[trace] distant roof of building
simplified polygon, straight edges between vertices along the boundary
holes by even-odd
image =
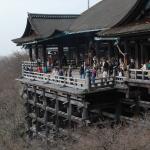
[[[22,37],[12,40],[15,43],[20,44],[28,42],[31,42],[40,39],[47,38],[51,36],[56,32],[68,31],[70,26],[79,15],[71,14],[36,14],[28,13],[28,15],[26,27],[24,34],[23,33]]]
[[[144,21],[146,22],[141,22],[129,24],[124,26],[116,27],[111,29],[107,29],[109,30],[99,32],[97,35],[102,37],[103,36],[107,37],[110,36],[108,37],[112,36],[116,37],[117,36],[127,36],[135,34],[139,33],[137,34],[148,32],[150,32],[150,21]]]
[[[73,32],[80,32],[84,31],[95,30],[100,29],[98,30],[110,28],[126,20],[126,19],[137,7],[141,1],[142,0],[103,0],[92,7],[86,11],[82,13],[80,17],[79,16],[71,26],[70,29]]]

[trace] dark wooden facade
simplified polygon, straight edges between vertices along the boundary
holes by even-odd
[[[107,30],[98,33],[99,36],[107,39],[108,38],[112,38],[112,40],[118,38],[119,44],[123,52],[127,54],[128,56],[128,63],[130,58],[134,59],[136,64],[136,68],[141,68],[141,65],[146,63],[148,62],[150,58],[149,47],[150,43],[149,39],[150,31],[149,33],[150,25],[150,20],[149,11],[150,13],[149,1],[143,1],[141,5],[139,7],[132,15],[128,17],[128,21]]]

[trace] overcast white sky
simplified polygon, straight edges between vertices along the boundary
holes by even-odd
[[[16,47],[11,41],[11,39],[17,38],[21,36],[23,33],[25,29],[27,16],[27,12],[34,13],[41,13],[56,14],[60,14],[62,13],[67,14],[71,13],[72,14],[77,14],[81,13],[87,9],[87,1],[89,0],[3,0],[2,2],[1,0],[0,11],[0,56],[5,56],[10,54],[15,51],[20,49],[20,47]],[[101,0],[90,0],[90,6],[91,6],[100,1]]]

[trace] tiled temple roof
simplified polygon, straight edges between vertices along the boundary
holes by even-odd
[[[79,15],[73,15],[67,14],[69,15],[61,14],[62,15],[54,14],[49,15],[47,14],[33,14],[29,13],[28,16],[26,28],[24,33],[22,37],[17,39],[11,40],[15,43],[20,44],[28,42],[31,42],[35,40],[47,38],[54,34],[55,32],[59,32],[68,31],[70,26]]]

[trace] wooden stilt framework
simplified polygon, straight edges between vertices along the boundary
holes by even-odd
[[[60,124],[64,123],[65,121],[65,126],[70,128],[71,130],[72,124],[83,124],[83,120],[87,120],[87,103],[83,98],[81,95],[75,95],[70,93],[70,94],[41,87],[34,85],[26,84],[23,86],[26,86],[26,90],[24,91],[24,95],[27,95],[26,102],[27,122],[27,129],[30,137],[34,135],[36,136],[41,135],[47,139],[51,130],[57,135],[62,130]],[[72,111],[77,109],[76,108],[81,108],[81,112],[74,112]]]
[[[101,117],[103,121],[105,116],[109,118],[114,118],[114,121],[119,123],[121,119],[129,121],[129,120],[134,120],[128,116],[123,116],[122,113],[127,113],[134,117],[140,116],[140,109],[145,110],[150,109],[150,99],[146,101],[143,99],[140,91],[146,86],[137,87],[139,84],[132,82],[129,75],[128,79],[127,77],[128,83],[126,84],[126,88],[122,89],[118,88],[107,90],[103,90],[95,92],[87,91],[87,93],[82,93],[78,94],[73,92],[68,92],[68,90],[55,89],[52,85],[52,87],[44,85],[42,86],[34,83],[34,81],[28,82],[24,82],[24,90],[23,96],[25,100],[26,112],[27,128],[27,132],[30,138],[37,136],[42,136],[48,140],[51,135],[57,136],[62,133],[70,135],[73,127],[81,126],[87,126],[91,121],[91,115],[96,112],[97,118]],[[105,96],[107,100],[109,96],[107,95],[111,95],[112,100],[106,101],[105,98],[94,94],[98,93],[104,95],[103,92],[105,92]],[[87,97],[93,94],[92,101]],[[113,115],[110,115],[109,110],[113,110]],[[146,93],[144,94],[149,94],[148,91],[144,89]],[[114,99],[110,93],[110,92],[114,94]],[[65,129],[69,129],[66,133]],[[148,84],[147,86],[148,90],[149,88]]]

